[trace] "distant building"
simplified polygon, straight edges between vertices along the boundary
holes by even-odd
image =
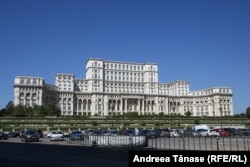
[[[57,73],[55,76],[55,85],[46,84],[44,78],[38,77],[16,76],[14,84],[14,105],[18,104],[30,106],[39,105],[44,105],[50,103],[54,104],[60,108],[62,115],[97,115],[101,116],[114,115],[121,115],[128,112],[136,112],[140,115],[146,115],[162,113],[166,115],[185,115],[186,112],[190,112],[194,116],[226,116],[233,115],[233,110],[232,89],[228,87],[214,87],[203,90],[193,91],[189,91],[189,82],[180,80],[168,83],[158,83],[158,65],[154,63],[138,63],[111,61],[101,59],[91,58],[86,61],[86,79],[75,78],[74,74],[67,74]]]

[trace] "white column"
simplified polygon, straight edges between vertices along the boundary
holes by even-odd
[[[120,108],[121,114],[123,114],[123,108],[122,110],[123,103],[123,99],[121,97],[121,101]]]
[[[144,102],[144,99],[142,99],[142,111],[143,115],[145,115],[144,104],[145,100]]]
[[[125,107],[124,110],[126,114],[127,112],[127,98],[125,98]]]

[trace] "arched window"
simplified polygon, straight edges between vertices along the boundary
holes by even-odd
[[[78,110],[81,110],[82,106],[82,102],[81,98],[78,102]]]
[[[36,105],[37,103],[37,95],[38,94],[34,93],[32,95],[32,106]]]
[[[24,105],[24,101],[25,97],[24,99],[24,93],[20,93],[19,98],[20,104],[23,105]]]
[[[31,95],[32,94],[28,93],[26,95],[26,105],[29,106],[31,105]]]

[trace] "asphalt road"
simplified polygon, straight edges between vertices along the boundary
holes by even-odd
[[[0,166],[3,167],[7,166],[10,167],[114,167],[112,166],[119,167],[128,167],[128,150],[121,150],[100,148],[72,146],[62,145],[53,145],[30,143],[23,143],[1,142],[0,140]]]

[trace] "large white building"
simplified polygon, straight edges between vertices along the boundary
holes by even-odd
[[[44,78],[38,77],[16,76],[14,86],[14,105],[18,104],[30,106],[39,105],[44,105],[50,103],[57,105],[61,110],[61,115],[98,115],[102,116],[113,115],[120,115],[129,112],[136,112],[140,115],[165,113],[167,115],[179,114],[184,115],[188,111],[192,113],[192,116],[224,116],[233,115],[232,89],[228,87],[214,87],[203,90],[193,91],[189,91],[189,82],[180,80],[168,83],[158,83],[158,65],[154,63],[138,63],[111,61],[101,59],[91,58],[86,61],[86,79],[75,78],[74,74],[69,74],[57,73],[55,77],[55,85],[46,84]]]

